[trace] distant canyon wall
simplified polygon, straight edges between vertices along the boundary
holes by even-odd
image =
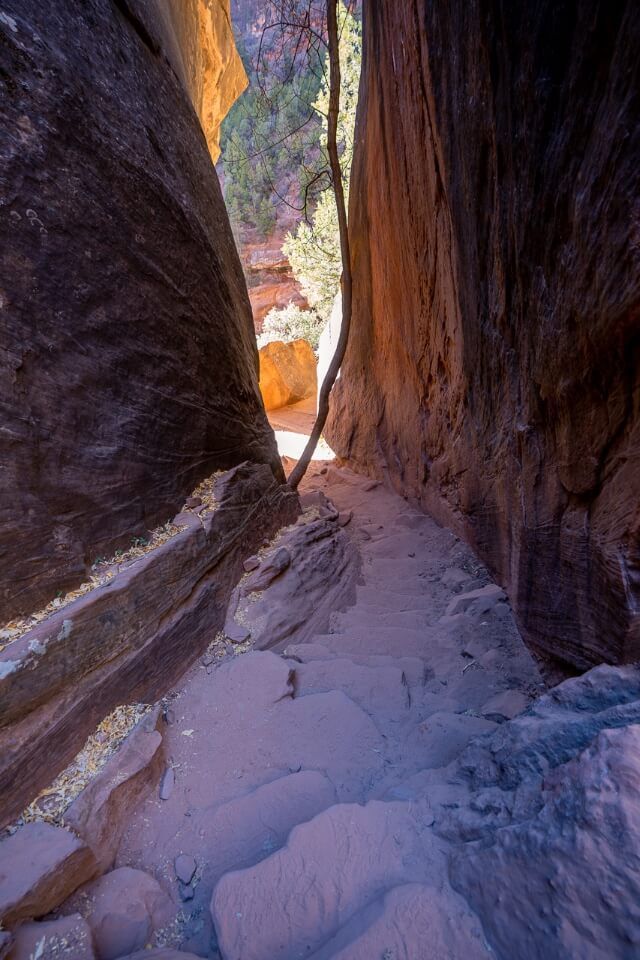
[[[230,28],[227,0],[5,0],[0,11],[0,410],[0,620],[30,611],[86,577],[87,565],[174,514],[177,505],[204,475],[247,459],[270,463],[279,476],[282,470],[258,390],[257,353],[248,296],[211,157],[216,157],[218,126],[227,107],[246,82]]]
[[[508,589],[527,639],[544,656],[580,670],[600,661],[626,661],[640,656],[640,314],[639,72],[640,20],[633,2],[533,0],[527,3],[469,3],[464,0],[412,0],[387,4],[369,0],[364,9],[364,60],[350,207],[355,294],[351,341],[333,402],[327,437],[339,456],[382,478],[458,529]]]

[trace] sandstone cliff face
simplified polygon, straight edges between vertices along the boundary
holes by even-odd
[[[339,455],[382,477],[460,530],[507,587],[526,635],[539,651],[580,669],[597,662],[629,660],[640,653],[640,387],[638,233],[638,71],[639,25],[634,4],[535,2],[495,6],[454,2],[379,4],[365,4],[363,78],[350,210],[355,278],[355,300],[351,342],[337,388],[327,437]]]
[[[162,37],[162,45],[185,88],[198,115],[214,164],[220,155],[219,135],[221,123],[231,106],[247,86],[248,81],[242,61],[236,48],[230,13],[230,0],[155,0],[150,4],[134,0],[135,8],[142,20],[150,21],[150,28]],[[145,15],[145,8],[150,11]]]
[[[257,356],[248,297],[209,151],[214,152],[218,114],[243,79],[234,67],[230,33],[216,33],[228,10],[212,0],[190,4],[120,0],[5,0],[0,17],[0,180],[1,184],[0,376],[0,617],[28,611],[85,576],[85,565],[165,518],[206,473],[249,459],[280,465],[257,387]],[[220,70],[207,74],[219,49]],[[210,91],[219,83],[218,100]]]

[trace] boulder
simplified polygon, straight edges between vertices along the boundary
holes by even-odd
[[[83,910],[93,934],[98,960],[112,960],[142,949],[149,943],[155,930],[159,930],[170,921],[175,911],[171,900],[154,879],[142,871],[127,867],[121,867],[103,876],[81,891]]]
[[[162,737],[156,727],[159,711],[158,707],[137,725],[101,770],[65,811],[64,817],[65,825],[86,841],[94,853],[100,872],[104,872],[112,866],[122,834],[127,824],[128,818],[139,801],[159,780],[163,764]]]
[[[450,601],[447,607],[445,617],[453,617],[463,613],[471,617],[477,617],[488,613],[500,602],[506,600],[506,595],[503,589],[495,584],[489,584],[481,588],[457,595]]]
[[[266,410],[270,410],[292,404],[316,395],[316,359],[310,344],[302,338],[291,342],[273,341],[260,348],[260,388]]]
[[[321,517],[310,522],[291,526],[281,534],[277,547],[266,553],[259,568],[250,574],[232,596],[227,617],[227,625],[237,616],[250,632],[254,646],[258,649],[300,643],[327,629],[332,612],[342,609],[355,599],[355,584],[359,569],[357,552],[341,527],[333,521]]]
[[[180,882],[186,885],[190,883],[197,869],[197,863],[193,856],[185,854],[179,854],[174,861],[174,868],[176,876]]]
[[[14,933],[14,940],[11,950],[7,956],[9,960],[73,960],[96,960],[91,929],[84,919],[78,914],[61,917],[55,920],[22,924]]]
[[[270,584],[274,580],[290,566],[291,562],[291,556],[289,550],[283,546],[277,548],[273,553],[265,557],[263,561],[252,575],[247,580],[243,586],[243,593],[246,595],[266,589]]]
[[[640,821],[637,798],[640,787],[640,727],[636,725],[620,729],[604,729],[584,752],[550,772],[529,801],[529,817],[515,809],[511,824],[498,829],[484,828],[481,840],[458,845],[451,865],[454,886],[466,897],[479,916],[492,946],[500,957],[552,957],[564,960],[580,957],[630,958],[640,954]]]
[[[89,880],[97,871],[97,863],[89,846],[69,831],[41,821],[34,821],[26,824],[0,843],[0,922],[10,925],[26,919],[41,917],[53,910],[81,885]]]

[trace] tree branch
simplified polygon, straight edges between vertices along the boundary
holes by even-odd
[[[340,333],[336,349],[319,392],[317,417],[309,439],[301,456],[288,478],[288,485],[295,490],[305,474],[327,419],[329,408],[329,397],[344,358],[350,331],[352,308],[352,277],[347,215],[342,174],[337,139],[341,84],[337,14],[337,0],[327,0],[327,21],[329,56],[329,100],[327,145],[332,175],[332,182],[338,217],[342,266],[342,316]]]

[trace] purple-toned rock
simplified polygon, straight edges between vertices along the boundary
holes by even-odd
[[[433,886],[412,883],[396,887],[355,914],[323,948],[319,957],[329,957],[333,960],[371,960],[375,958],[419,958],[423,956],[439,960],[494,960],[495,954],[488,948],[478,919],[459,895],[449,889],[442,891]],[[424,953],[427,943],[429,952]]]
[[[351,916],[379,894],[381,889],[420,878],[426,866],[418,853],[420,832],[419,811],[408,804],[371,802],[365,806],[346,804],[331,807],[310,821],[294,828],[285,847],[253,867],[224,875],[216,886],[211,903],[212,916],[224,960],[271,960],[275,957],[294,957],[310,955],[332,936]],[[300,885],[306,883],[307,895],[300,897]]]
[[[5,960],[9,955],[9,951],[13,942],[13,935],[8,931],[4,930],[0,930],[0,960]]]
[[[120,960],[200,960],[202,959],[194,954],[165,947],[166,948],[158,948],[140,951],[122,958]]]
[[[86,912],[86,919],[92,931],[99,960],[112,960],[144,948],[150,940],[154,931],[160,929],[171,920],[174,911],[171,900],[154,879],[142,871],[126,867],[122,867],[103,876],[81,891]]]
[[[184,903],[193,899],[195,894],[194,888],[191,884],[187,884],[180,881],[178,884],[178,890],[180,898]]]
[[[231,619],[225,625],[224,631],[227,638],[233,643],[238,644],[246,642],[250,638],[251,634],[250,630],[245,626],[236,622],[235,620]]]
[[[465,613],[472,617],[488,613],[500,602],[506,600],[506,595],[503,589],[495,584],[489,584],[484,587],[455,596],[449,603],[446,610],[446,616],[451,617]]]
[[[56,920],[21,924],[14,933],[14,942],[7,960],[62,960],[96,960],[91,929],[85,920],[78,914],[60,917]]]
[[[160,781],[159,790],[159,796],[161,800],[168,800],[172,794],[175,782],[175,774],[172,767],[167,767],[164,772]]]
[[[174,868],[177,879],[184,884],[190,884],[196,871],[197,865],[195,858],[193,856],[185,854],[179,854],[174,861]]]
[[[456,567],[451,567],[446,570],[442,576],[441,579],[442,584],[450,589],[457,590],[462,587],[463,584],[468,583],[471,578],[470,574]]]
[[[0,652],[0,825],[8,822],[71,761],[95,727],[118,703],[139,701],[152,702],[162,695],[206,648],[214,633],[223,628],[228,602],[242,572],[242,559],[259,544],[266,532],[273,535],[282,524],[291,523],[299,513],[298,497],[287,487],[277,483],[268,465],[245,463],[214,478],[216,509],[199,521],[189,513],[190,525],[122,570],[116,576],[50,616]]]
[[[214,16],[205,2],[168,5],[162,0],[108,2],[92,0],[70,6],[67,0],[2,0],[0,75],[8,78],[13,92],[0,98],[0,127],[20,132],[0,157],[0,179],[8,206],[1,223],[3,348],[0,357],[2,497],[0,503],[0,623],[17,612],[26,614],[86,578],[86,561],[129,544],[131,536],[166,521],[203,476],[248,460],[266,462],[284,478],[258,388],[258,358],[249,299],[219,185],[202,127],[219,125],[221,103],[230,104],[246,82],[222,7]],[[205,130],[213,145],[216,129]]]
[[[26,824],[0,843],[0,923],[14,924],[21,920],[43,916],[58,906],[75,890],[97,872],[96,860],[90,848],[81,840],[69,831],[44,822],[37,821]]]
[[[497,829],[479,820],[480,841],[456,845],[451,879],[477,913],[498,956],[585,957],[629,958],[640,954],[640,817],[637,798],[640,791],[640,727],[636,725],[624,728],[603,730],[585,751],[551,771],[537,789],[530,788],[527,807],[514,809],[509,822]]]
[[[530,698],[520,690],[514,689],[500,692],[491,697],[481,708],[480,713],[484,716],[489,717],[495,714],[503,717],[507,719],[511,719],[524,711],[530,703]]]
[[[67,809],[64,816],[65,824],[85,840],[94,853],[100,872],[104,872],[112,866],[121,837],[131,813],[140,800],[158,781],[162,768],[162,735],[155,729],[159,711],[157,707],[150,715],[143,719],[118,748],[114,755]]]
[[[258,649],[304,640],[328,627],[331,613],[342,608],[354,599],[358,565],[357,554],[349,539],[337,524],[327,519],[319,518],[310,522],[295,524],[283,533],[280,541],[282,545],[271,558],[273,562],[264,576],[265,564],[247,579],[232,598],[228,617],[239,615],[250,631],[254,646]],[[257,590],[262,594],[249,596]]]
[[[243,566],[245,572],[250,572],[256,569],[260,566],[260,560],[257,555],[252,555],[244,561]]]
[[[291,556],[289,550],[285,547],[280,547],[271,555],[266,557],[262,562],[259,568],[243,585],[243,591],[245,595],[263,590],[270,585],[270,583],[283,573],[291,565]]]
[[[213,887],[225,873],[247,867],[264,859],[285,844],[292,828],[297,824],[311,819],[316,815],[336,802],[336,791],[329,779],[316,770],[302,770],[261,786],[245,795],[211,810],[207,819],[207,833],[218,838],[213,851],[203,868],[203,881]]]

